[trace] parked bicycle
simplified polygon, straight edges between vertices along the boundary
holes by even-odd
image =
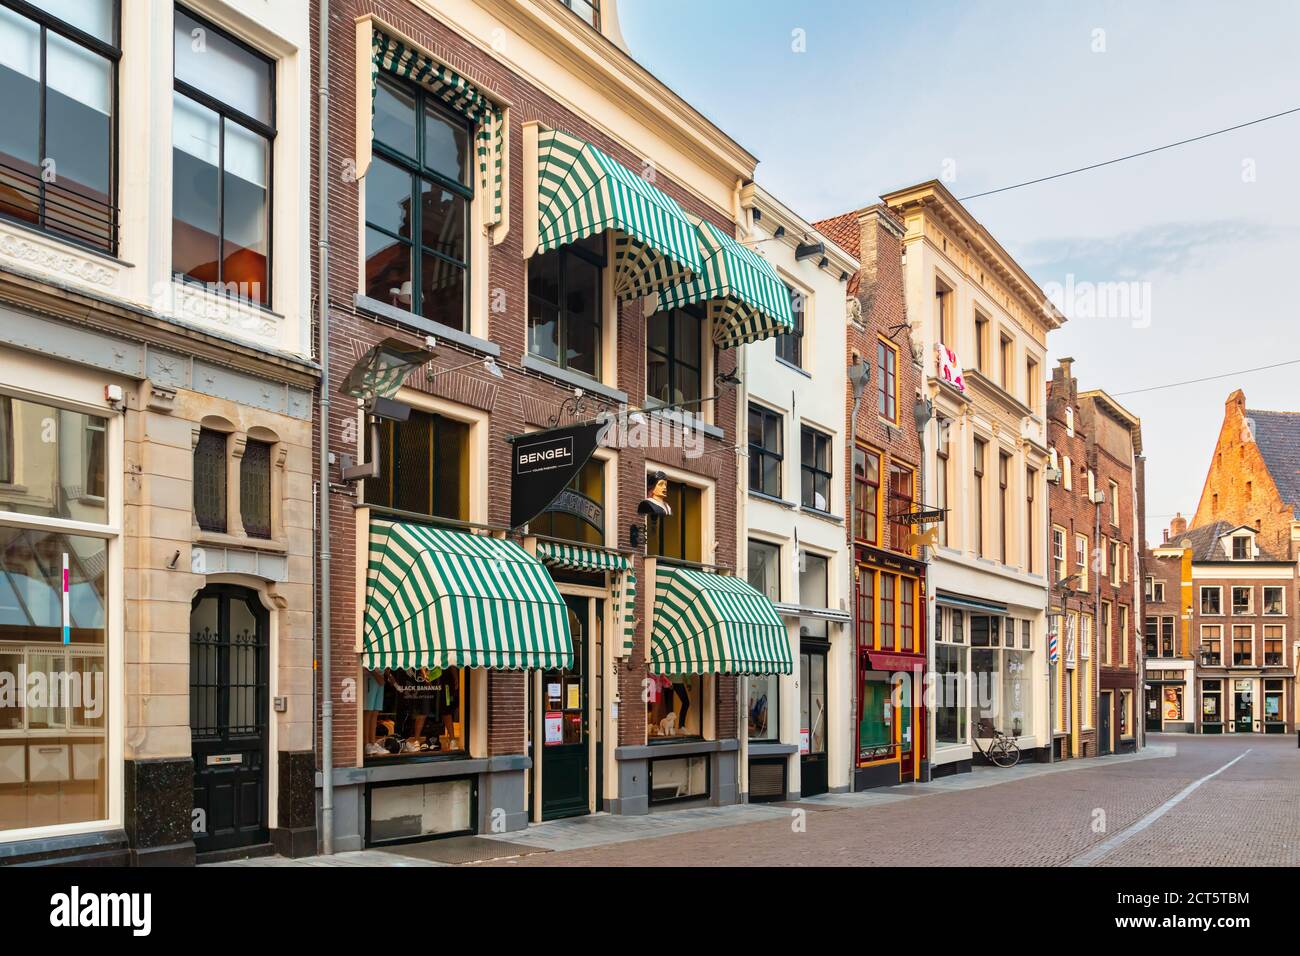
[[[978,742],[978,737],[974,738],[976,748],[987,759],[998,767],[1007,768],[1013,767],[1019,762],[1021,753],[1014,739],[994,728],[990,728],[989,735],[992,741],[987,750],[981,748]]]

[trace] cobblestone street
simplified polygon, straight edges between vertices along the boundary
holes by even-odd
[[[631,819],[600,815],[545,824],[498,837],[468,837],[304,860],[260,859],[225,865],[406,866],[468,864],[512,866],[788,866],[792,865],[1213,866],[1300,865],[1300,755],[1291,736],[1220,737],[1153,734],[1144,753],[1049,765],[1026,765],[1007,771],[990,768],[933,782],[854,794],[830,795],[795,804],[676,810]]]

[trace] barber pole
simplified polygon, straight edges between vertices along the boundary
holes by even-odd
[[[1059,659],[1059,650],[1057,633],[1054,627],[1048,631],[1048,644],[1049,660],[1051,664],[1056,664]]]
[[[70,588],[69,555],[64,552],[62,566],[62,610],[63,644],[70,645]]]

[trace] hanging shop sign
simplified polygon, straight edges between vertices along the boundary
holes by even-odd
[[[552,505],[590,458],[597,446],[601,423],[593,422],[522,435],[512,438],[511,494],[511,527],[521,527]]]

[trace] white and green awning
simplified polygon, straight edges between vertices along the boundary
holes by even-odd
[[[623,301],[649,295],[698,274],[702,263],[694,226],[677,203],[642,176],[636,174],[590,143],[558,130],[542,130],[538,136],[538,252],[545,252],[608,230],[615,232],[614,270],[616,295]]]
[[[502,221],[503,148],[504,126],[502,111],[471,82],[422,51],[376,29],[371,35],[371,116],[373,121],[375,82],[380,70],[418,84],[435,95],[446,106],[477,127],[475,151],[478,171],[478,190],[490,199],[485,205],[485,219],[489,225]],[[364,176],[365,168],[358,171]]]
[[[706,221],[700,221],[696,230],[703,261],[701,270],[694,278],[666,288],[660,293],[659,308],[663,310],[695,304],[705,304],[712,325],[714,343],[721,348],[733,347],[794,331],[794,318],[788,289],[765,259]]]
[[[571,667],[573,654],[567,608],[545,567],[516,543],[488,536],[411,523],[377,520],[371,522],[363,637],[363,666],[370,669],[455,666],[509,669]]]
[[[661,566],[656,570],[656,589],[649,664],[651,673],[672,675],[712,673],[755,675],[793,673],[793,659],[786,627],[769,600],[742,579],[688,568]]]
[[[612,591],[613,595],[615,618],[623,622],[623,643],[616,656],[626,656],[632,652],[635,642],[636,608],[636,578],[631,561],[627,557],[616,552],[599,548],[559,542],[537,542],[537,557],[549,566],[588,572],[614,574]]]

